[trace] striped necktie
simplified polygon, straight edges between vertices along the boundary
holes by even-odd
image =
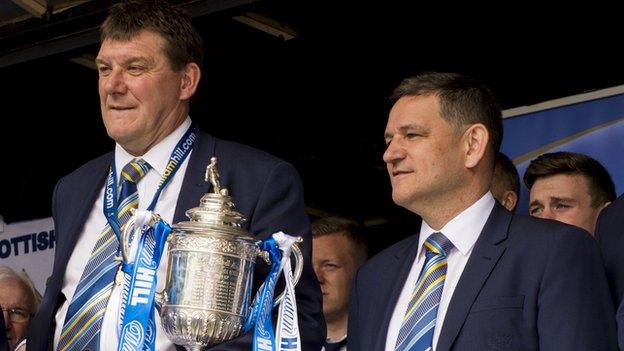
[[[114,259],[119,249],[119,240],[108,223],[97,239],[96,243],[76,289],[68,310],[58,346],[57,351],[99,350],[99,336],[102,322],[108,301],[113,287],[115,275],[120,263]],[[130,209],[138,207],[137,182],[152,168],[144,160],[138,159],[127,164],[120,173],[120,183],[121,187],[118,204],[118,216],[119,224],[122,229],[131,216]]]
[[[423,351],[432,350],[432,342],[438,309],[444,285],[447,268],[447,255],[454,246],[442,233],[437,232],[430,235],[424,244],[426,252],[426,259],[407,308],[397,340],[395,351]]]

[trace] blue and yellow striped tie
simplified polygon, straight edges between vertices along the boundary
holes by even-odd
[[[447,255],[454,246],[442,233],[437,232],[430,235],[424,244],[426,252],[426,259],[407,308],[397,340],[395,351],[423,351],[432,350],[432,342],[438,309],[444,285],[447,269]]]
[[[99,350],[99,336],[102,322],[108,301],[113,287],[115,275],[120,262],[113,260],[119,249],[119,241],[108,223],[99,236],[76,289],[68,310],[57,350],[60,351]],[[118,217],[121,230],[131,216],[130,209],[138,207],[137,182],[152,168],[144,160],[138,159],[127,164],[122,170],[120,180],[121,187],[118,204]]]

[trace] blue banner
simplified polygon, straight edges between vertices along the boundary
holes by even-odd
[[[501,151],[511,158],[517,166],[521,180],[530,161],[541,154],[550,152],[565,151],[580,153],[591,156],[603,164],[611,174],[619,195],[624,187],[624,153],[624,94],[618,94],[604,97],[576,101],[570,104],[517,115],[504,119],[505,134],[503,140]],[[522,183],[520,198],[517,209],[518,213],[526,214],[528,205],[528,191]],[[599,95],[600,91],[592,94]]]

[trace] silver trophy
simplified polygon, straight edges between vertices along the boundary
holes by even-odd
[[[175,344],[183,346],[188,350],[197,351],[235,338],[243,334],[243,327],[250,312],[253,273],[256,257],[260,256],[270,265],[269,255],[258,248],[256,239],[242,228],[241,224],[245,219],[236,209],[227,189],[221,187],[216,166],[216,158],[213,157],[206,171],[205,180],[212,182],[213,192],[205,194],[200,201],[200,205],[187,211],[186,215],[191,220],[174,224],[167,239],[169,256],[165,291],[156,294],[156,304],[161,318],[162,326],[168,338]],[[303,257],[296,243],[293,248],[295,259],[294,283],[298,283],[303,267]],[[122,251],[125,260],[130,244],[128,239],[134,227],[134,217],[131,218],[122,235]],[[278,305],[283,297],[283,293],[275,301],[274,306]]]

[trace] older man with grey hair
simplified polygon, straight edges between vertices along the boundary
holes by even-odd
[[[0,305],[2,309],[6,336],[8,343],[9,350],[13,350],[18,342],[23,338],[30,323],[31,318],[35,313],[38,307],[41,297],[34,288],[29,278],[24,274],[14,272],[11,268],[4,266],[0,266]]]

